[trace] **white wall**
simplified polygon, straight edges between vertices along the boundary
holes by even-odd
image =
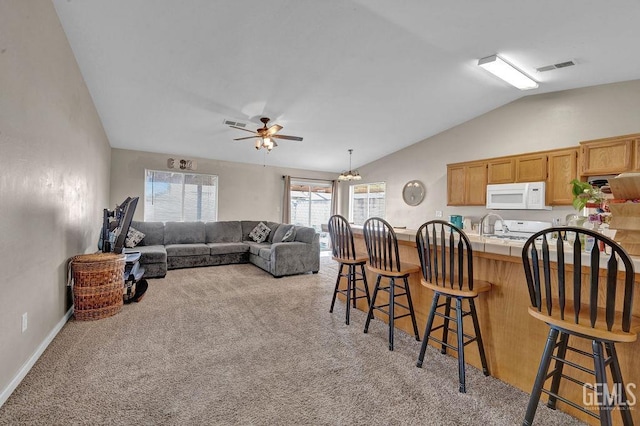
[[[450,207],[446,205],[447,185],[446,164],[507,155],[546,150],[579,145],[580,141],[640,132],[640,80],[631,81],[538,95],[527,96],[367,165],[359,168],[364,182],[386,181],[387,187],[387,202],[386,217],[392,225],[414,229],[427,220],[434,219],[436,210],[443,211],[445,220],[450,214],[459,214],[477,220],[488,211],[482,207]],[[500,211],[505,219],[551,220],[558,217],[563,221],[567,214],[575,213],[572,207],[555,207],[551,212],[515,211]],[[405,183],[413,179],[421,180],[426,186],[427,194],[424,201],[417,207],[406,206],[402,199],[402,189]],[[344,197],[340,208],[344,215],[348,214],[348,197]]]
[[[333,180],[338,176],[334,173],[306,171],[298,169],[264,166],[190,157],[184,159],[197,160],[197,169],[194,173],[214,174],[219,176],[219,201],[218,220],[265,220],[278,222],[282,220],[283,181],[282,176],[287,175],[304,178]],[[185,157],[177,154],[163,154],[117,149],[112,149],[111,158],[111,185],[110,204],[111,208],[120,203],[128,196],[140,196],[134,219],[144,220],[144,169],[161,170],[168,170],[167,159],[171,158],[178,159]],[[277,148],[268,155],[278,155]]]
[[[106,137],[53,6],[49,0],[1,0],[0,5],[0,197],[0,344],[0,405],[43,349],[43,344],[64,322],[65,314],[71,305],[66,284],[67,260],[74,255],[95,251],[102,211],[108,200],[110,148]],[[28,312],[28,329],[21,333],[21,315]]]

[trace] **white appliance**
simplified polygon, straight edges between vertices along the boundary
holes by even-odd
[[[497,184],[487,185],[486,206],[488,209],[505,210],[551,210],[551,207],[545,206],[545,182],[527,182],[523,183]]]
[[[494,234],[488,236],[486,237],[514,240],[519,240],[523,241],[526,240],[535,233],[552,226],[552,222],[539,221],[517,220],[496,220],[494,227],[495,229]]]

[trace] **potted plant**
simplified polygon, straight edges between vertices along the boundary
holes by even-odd
[[[570,183],[572,185],[573,203],[574,208],[579,211],[584,211],[585,208],[590,207],[599,208],[604,198],[602,193],[599,188],[595,187],[587,182],[582,182],[577,179],[573,179]]]

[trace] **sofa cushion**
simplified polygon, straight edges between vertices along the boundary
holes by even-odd
[[[137,247],[142,246],[147,246],[164,245],[164,230],[165,226],[163,222],[152,222],[132,221],[131,226],[141,232],[145,234],[145,236],[141,242],[139,243]]]
[[[295,241],[303,242],[311,244],[314,240],[314,237],[316,233],[315,229],[308,227],[296,226],[296,230]]]
[[[207,243],[207,245],[210,249],[210,254],[215,256],[216,255],[221,255],[235,253],[244,253],[249,251],[249,245],[241,242],[231,242],[229,243]]]
[[[252,240],[249,236],[249,233],[261,222],[259,221],[241,221],[242,235],[242,241]]]
[[[268,242],[273,242],[274,234],[276,232],[280,225],[280,223],[267,221],[263,223],[267,224],[266,225],[270,230],[270,232],[266,240]]]
[[[245,241],[244,243],[249,246],[249,251],[250,253],[255,255],[259,255],[260,250],[264,248],[269,248],[270,250],[271,244],[267,243],[258,243],[248,240],[250,241]]]
[[[276,232],[272,232],[273,234],[272,242],[283,242],[283,239],[286,233],[292,229],[294,229],[294,225],[286,224],[282,224],[274,231]]]
[[[207,222],[205,225],[206,243],[241,243],[242,239],[242,229],[240,221],[221,221],[219,222]]]
[[[193,243],[191,244],[169,244],[165,246],[167,252],[167,256],[170,257],[193,256],[198,255],[210,255],[210,247],[203,243]]]
[[[266,225],[262,221],[250,232],[249,236],[254,242],[260,243],[266,241],[271,229]]]
[[[164,243],[165,245],[176,244],[184,244],[205,243],[205,226],[204,222],[168,222],[165,224]]]
[[[141,252],[140,263],[147,264],[162,263],[166,263],[167,259],[167,252],[164,245],[153,245],[149,246],[139,245],[134,248],[130,249],[125,249],[125,253],[134,252]]]

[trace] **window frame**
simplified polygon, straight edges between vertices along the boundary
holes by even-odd
[[[366,220],[371,217],[370,210],[370,202],[371,186],[378,185],[384,185],[384,203],[383,214],[376,217],[386,218],[386,181],[379,181],[377,182],[364,183],[360,183],[354,184],[349,186],[349,222],[358,225],[363,225]],[[355,223],[354,214],[354,201],[355,187],[359,186],[367,186],[367,196],[366,211],[365,218],[362,223]]]

